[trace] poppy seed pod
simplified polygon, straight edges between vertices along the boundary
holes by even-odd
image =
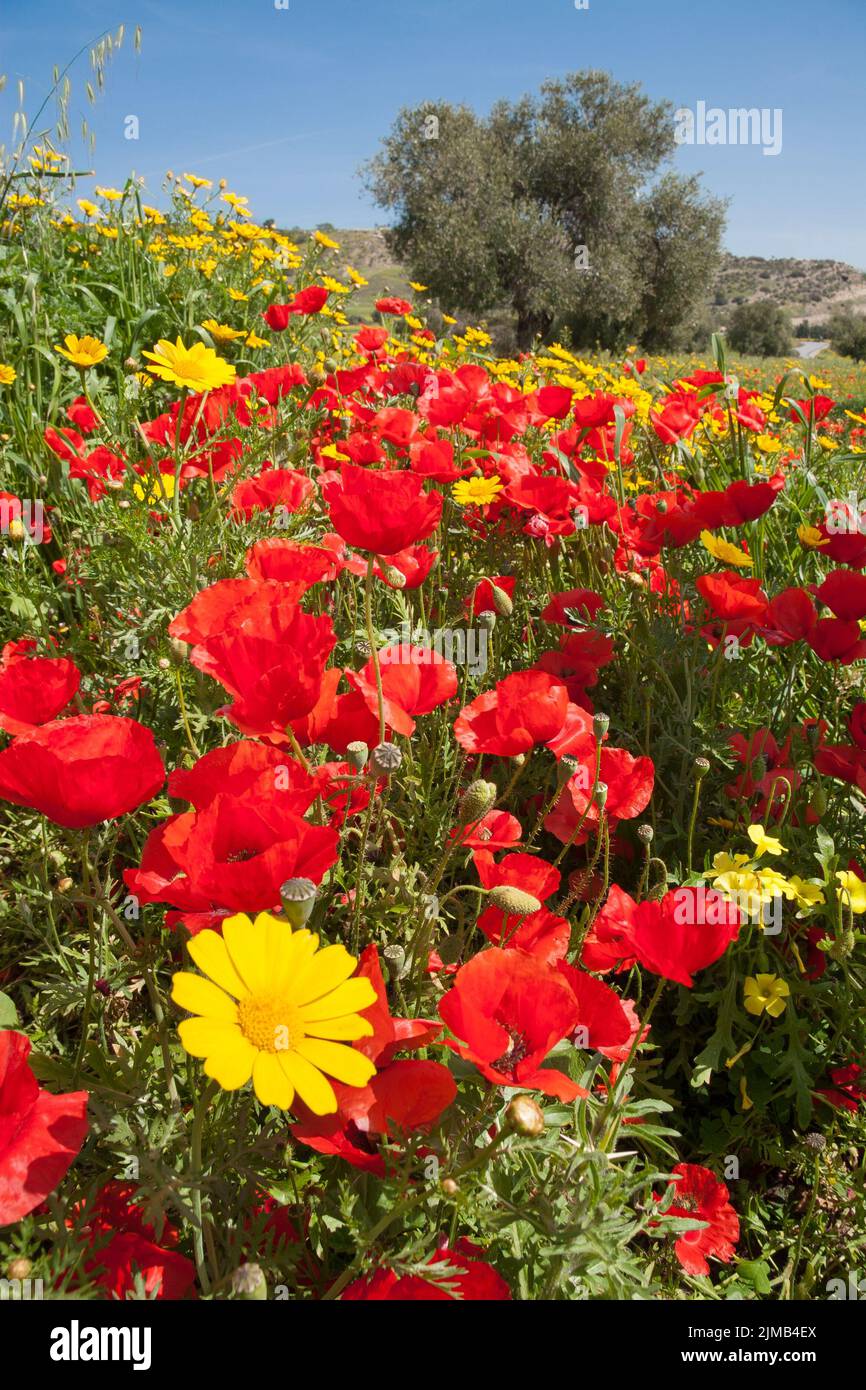
[[[346,758],[353,770],[357,773],[363,772],[369,757],[369,747],[364,741],[353,741],[348,744],[346,750]]]
[[[593,718],[593,733],[596,740],[601,740],[608,732],[610,723],[610,719],[608,715],[599,711]]]
[[[501,884],[491,889],[488,895],[489,901],[496,907],[512,916],[528,916],[541,910],[541,903],[536,897],[511,885]]]
[[[318,892],[316,885],[307,878],[300,877],[287,880],[281,885],[280,894],[283,911],[291,926],[296,929],[305,925],[311,914]]]
[[[384,948],[383,956],[388,966],[392,979],[400,979],[405,972],[406,956],[404,948],[398,944],[393,944]]]
[[[599,781],[596,785],[593,796],[596,805],[600,810],[604,808],[606,804],[608,795],[608,787],[606,783]]]
[[[559,788],[564,787],[576,773],[580,766],[579,760],[571,754],[565,754],[559,761],[557,768],[557,783]]]
[[[528,1137],[536,1137],[543,1133],[545,1126],[545,1120],[543,1112],[537,1102],[528,1095],[519,1095],[512,1098],[505,1111],[505,1122],[508,1129],[517,1134]]]
[[[401,768],[402,754],[399,748],[394,743],[380,743],[372,751],[370,755],[370,771],[377,776],[390,776]]]
[[[493,783],[478,779],[470,784],[462,798],[459,807],[459,825],[465,826],[480,820],[492,807],[496,799],[497,789]]]
[[[652,842],[654,838],[654,831],[653,826],[648,823],[643,823],[637,829],[637,837],[642,844],[649,846]]]
[[[496,623],[496,613],[491,610],[484,610],[476,615],[478,624],[481,629],[485,631],[491,632],[495,629]]]
[[[252,1301],[263,1301],[267,1299],[267,1284],[262,1267],[255,1263],[246,1263],[239,1266],[232,1275],[231,1284],[233,1294],[237,1299]]]
[[[694,760],[693,767],[695,776],[697,780],[701,780],[706,776],[710,769],[710,762],[704,757],[699,757]]]

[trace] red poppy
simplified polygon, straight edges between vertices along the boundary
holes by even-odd
[[[815,591],[816,597],[830,609],[836,618],[845,621],[856,621],[866,616],[866,575],[845,570],[833,570]]]
[[[357,1168],[385,1177],[387,1167],[378,1142],[382,1139],[430,1128],[456,1097],[456,1082],[447,1067],[433,1060],[395,1058],[397,1052],[429,1045],[441,1031],[441,1024],[420,1019],[393,1018],[390,1012],[376,945],[370,945],[363,950],[356,975],[370,980],[376,992],[376,1002],[362,1012],[373,1027],[374,1033],[352,1044],[376,1064],[376,1074],[364,1088],[333,1082],[338,1107],[335,1115],[315,1116],[300,1107],[301,1120],[292,1127],[292,1135],[320,1153],[339,1156]]]
[[[80,683],[80,673],[72,661],[62,658],[12,656],[0,665],[0,728],[13,735],[25,734],[57,717],[65,708],[78,690]]]
[[[738,909],[715,891],[692,887],[682,887],[665,894],[661,902],[643,903],[636,914],[632,942],[637,962],[653,973],[691,988],[694,974],[718,960],[738,934],[741,919]]]
[[[401,643],[385,648],[379,653],[380,675],[383,693],[385,720],[387,727],[402,735],[411,736],[415,728],[414,716],[427,714],[454,696],[458,687],[457,668],[433,649]],[[372,661],[359,672],[346,672],[346,679],[363,698],[371,714],[378,713],[378,693],[374,666]]]
[[[279,508],[282,514],[292,514],[300,510],[312,497],[315,490],[312,482],[306,475],[291,469],[270,469],[237,483],[231,494],[232,514],[235,519],[252,517],[257,510],[271,510]]]
[[[427,1263],[434,1267],[429,1278],[420,1274],[399,1276],[391,1269],[381,1268],[352,1282],[342,1293],[342,1301],[465,1301],[469,1300],[500,1301],[510,1300],[511,1294],[508,1285],[489,1264],[478,1258],[483,1253],[480,1248],[463,1237],[452,1247],[441,1245]]]
[[[862,636],[859,624],[856,620],[846,621],[836,618],[822,618],[817,621],[806,639],[809,645],[822,661],[836,661],[842,666],[866,658],[866,641]]]
[[[858,1063],[852,1063],[847,1066],[831,1069],[828,1074],[831,1085],[820,1089],[816,1093],[837,1109],[845,1109],[852,1113],[857,1113],[866,1099],[866,1075],[863,1068]],[[826,959],[825,953],[821,953]]]
[[[54,1095],[41,1089],[27,1061],[31,1046],[28,1038],[19,1032],[2,1030],[0,1034],[0,1227],[17,1221],[35,1209],[60,1183],[81,1148],[88,1131],[87,1095],[84,1091]]]
[[[675,1183],[674,1203],[666,1209],[665,1215],[670,1218],[690,1219],[707,1223],[702,1228],[684,1232],[675,1241],[674,1250],[682,1269],[694,1276],[709,1275],[708,1257],[712,1256],[727,1264],[732,1259],[739,1236],[739,1223],[737,1215],[730,1202],[727,1186],[708,1169],[699,1165],[682,1163],[673,1168],[672,1173]]]
[[[458,842],[463,848],[495,850],[512,848],[520,842],[522,835],[522,826],[515,816],[503,810],[492,810],[479,820],[469,825],[458,826],[450,832],[449,838]]]
[[[187,1296],[195,1286],[196,1270],[192,1261],[177,1251],[178,1230],[167,1222],[159,1229],[145,1218],[145,1208],[133,1201],[136,1191],[135,1184],[112,1180],[100,1190],[93,1205],[86,1212],[86,1232],[95,1249],[83,1262],[83,1271],[112,1298],[123,1300],[136,1293],[136,1276],[142,1279],[147,1298],[163,1300],[180,1300]]]
[[[324,286],[312,285],[297,293],[291,302],[284,304],[271,304],[262,316],[273,331],[283,331],[287,328],[290,317],[296,314],[308,316],[320,313],[328,297],[329,292]]]
[[[453,988],[441,999],[438,1011],[453,1035],[464,1042],[449,1041],[448,1045],[465,1059],[474,1063],[485,1077],[496,1085],[534,1089],[570,1101],[586,1093],[563,1072],[541,1065],[555,1044],[570,1036],[580,1021],[577,1001],[567,982],[552,965],[522,951],[492,948],[478,954],[458,971]]]
[[[599,781],[608,786],[604,814],[610,827],[614,829],[620,821],[634,818],[649,804],[654,784],[654,766],[652,760],[645,756],[634,758],[627,750],[603,745],[599,757]],[[580,845],[599,827],[601,814],[593,792],[596,757],[595,740],[591,738],[588,742],[581,742],[570,750],[580,758],[581,765],[565,786],[554,808],[545,820],[545,827],[563,843],[571,840],[578,825],[580,829],[572,842]],[[561,752],[570,751],[566,746]]]
[[[385,297],[375,301],[375,308],[378,313],[399,316],[404,316],[412,311],[412,305],[404,299],[397,297]]]
[[[568,693],[565,686],[546,673],[539,671],[514,672],[498,683],[494,689],[479,696],[463,709],[455,721],[454,730],[458,743],[469,753],[489,753],[501,756],[512,756],[526,752],[538,743],[545,743],[555,737],[562,727],[568,710]]]
[[[267,538],[255,543],[246,554],[246,570],[251,580],[275,580],[292,585],[295,593],[298,589],[302,592],[317,583],[332,581],[342,569],[342,562],[338,555],[327,546],[319,546],[275,538]]]
[[[601,608],[605,607],[605,599],[593,590],[579,588],[554,594],[540,615],[542,620],[571,628],[579,621],[592,622]],[[567,610],[576,614],[577,618],[570,618],[567,614]]]
[[[391,472],[367,469],[344,463],[338,476],[323,485],[322,492],[335,530],[348,544],[384,557],[394,555],[432,534],[439,524],[443,502],[439,492],[425,493],[422,478],[411,472]]]
[[[51,722],[15,739],[0,755],[0,798],[39,811],[66,828],[80,828],[118,817],[152,799],[164,784],[165,772],[152,732],[131,718],[107,715],[77,716]]]

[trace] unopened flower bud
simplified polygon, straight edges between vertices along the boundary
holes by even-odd
[[[515,1133],[529,1137],[536,1137],[543,1133],[545,1126],[545,1119],[542,1109],[534,1099],[526,1095],[519,1095],[512,1098],[505,1111],[505,1122],[507,1127]]]
[[[291,926],[296,929],[305,925],[311,914],[318,892],[316,885],[306,877],[291,878],[282,884],[280,894],[283,911]]]
[[[57,892],[64,894],[69,892],[73,887],[73,878],[66,876],[58,880],[56,888]]]
[[[267,1283],[261,1266],[255,1263],[244,1263],[237,1268],[232,1275],[231,1282],[232,1291],[235,1297],[241,1300],[254,1301],[263,1301],[267,1299]]]
[[[820,817],[826,813],[828,801],[826,792],[822,786],[817,786],[813,792],[809,804],[810,810]]]
[[[460,826],[470,825],[481,819],[492,807],[497,797],[497,787],[492,783],[479,779],[472,782],[464,794],[460,802],[458,817]]]
[[[532,895],[511,885],[502,884],[491,889],[488,894],[489,900],[495,907],[510,915],[524,917],[540,911],[541,907],[540,901]]]
[[[407,582],[405,574],[393,565],[378,557],[378,563],[381,574],[390,587],[397,589],[403,589]]]
[[[494,611],[498,616],[505,617],[510,617],[513,612],[513,602],[507,592],[495,584],[491,584],[491,593],[494,607]]]
[[[175,638],[171,638],[169,642],[169,646],[171,658],[176,665],[182,665],[187,659],[190,648],[188,644],[180,639]]]
[[[347,761],[356,773],[362,772],[366,766],[369,755],[369,749],[367,744],[362,741],[353,741],[347,745],[346,752]]]
[[[444,1195],[451,1197],[456,1196],[459,1192],[459,1184],[452,1178],[445,1177],[441,1182],[441,1188]]]
[[[17,1257],[12,1259],[7,1267],[7,1278],[11,1280],[24,1280],[29,1277],[32,1267],[31,1261],[25,1257]]]
[[[327,378],[327,374],[322,365],[317,362],[310,369],[308,375],[309,381],[316,386],[323,386]]]
[[[758,756],[752,760],[749,769],[749,775],[753,781],[759,782],[766,776],[768,769],[767,760],[762,756]]]
[[[383,776],[387,777],[392,775],[399,770],[402,762],[402,753],[398,746],[392,743],[380,743],[372,751],[370,755],[370,770],[377,777]]]

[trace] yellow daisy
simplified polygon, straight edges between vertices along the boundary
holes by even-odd
[[[754,567],[752,557],[736,546],[722,538],[717,538],[708,530],[703,530],[700,535],[700,540],[707,551],[716,559],[728,565],[736,567],[749,568]]]
[[[96,365],[108,355],[108,347],[99,340],[89,335],[85,335],[80,338],[73,333],[64,338],[64,347],[55,344],[55,350],[77,367],[84,368]]]
[[[490,477],[472,477],[455,482],[452,488],[452,495],[457,502],[462,505],[487,505],[493,502],[503,489],[503,485],[498,476],[494,475]]]
[[[0,385],[12,385],[16,379],[17,375],[16,371],[11,365],[0,363]]]
[[[336,1113],[338,1103],[328,1076],[350,1086],[364,1087],[375,1073],[375,1066],[362,1052],[346,1044],[373,1034],[372,1025],[358,1013],[375,1003],[376,993],[368,978],[352,977],[357,961],[341,944],[319,949],[319,938],[304,927],[294,932],[286,920],[263,911],[253,921],[242,913],[224,920],[221,935],[211,930],[200,931],[189,943],[189,953],[203,975],[181,971],[173,976],[172,999],[195,1016],[179,1024],[180,1041],[190,1055],[204,1059],[204,1071],[225,1090],[237,1090],[251,1080],[260,1103],[288,1110],[297,1098],[317,1115]]]
[[[210,348],[199,342],[187,349],[179,336],[174,345],[167,339],[160,339],[152,352],[145,350],[142,355],[149,360],[148,371],[164,380],[195,392],[203,392],[227,385],[234,381],[236,374],[234,366],[224,361]]]
[[[246,330],[234,330],[228,325],[223,324],[211,318],[203,321],[202,325],[217,342],[230,342],[234,340],[245,336]]]

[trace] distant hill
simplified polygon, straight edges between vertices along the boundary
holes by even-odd
[[[794,326],[806,319],[812,329],[821,326],[839,306],[849,305],[866,314],[866,273],[840,261],[785,258],[741,257],[725,254],[709,294],[709,312],[717,328],[725,327],[736,305],[765,299],[789,311]],[[342,229],[323,227],[342,247],[334,256],[335,270],[346,263],[353,266],[368,278],[371,284],[353,299],[353,318],[370,319],[375,299],[387,293],[402,295],[414,301],[420,297],[408,287],[409,272],[394,261],[386,243],[384,229]],[[288,233],[298,242],[310,234],[295,228]],[[442,305],[447,311],[455,306]]]

